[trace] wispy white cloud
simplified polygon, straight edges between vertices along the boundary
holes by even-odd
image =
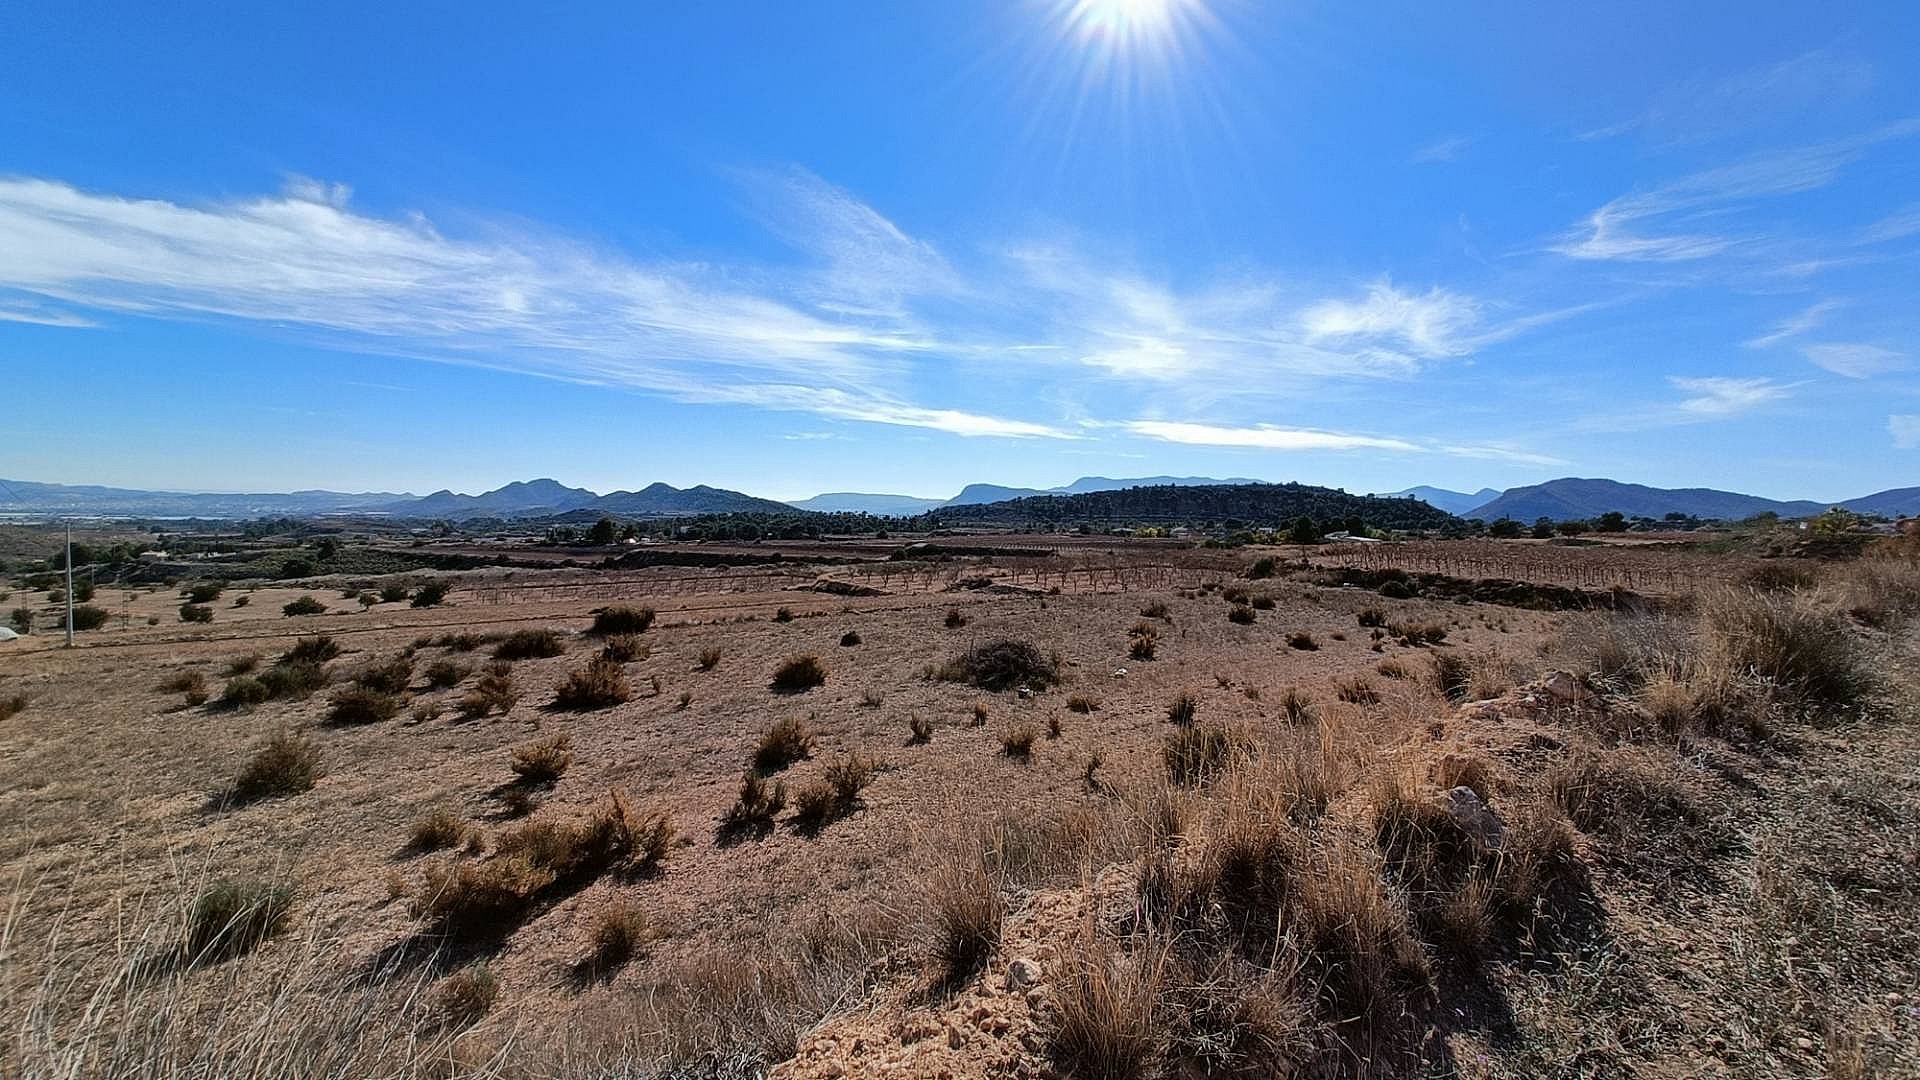
[[[1251,448],[1288,451],[1378,449],[1413,452],[1423,449],[1416,444],[1402,439],[1349,434],[1311,429],[1286,428],[1263,424],[1249,427],[1231,427],[1208,424],[1151,420],[1134,420],[1123,425],[1131,433],[1164,441],[1192,445]]]
[[[1729,212],[1756,201],[1814,190],[1832,184],[1845,168],[1877,144],[1920,135],[1920,119],[1907,119],[1855,136],[1804,147],[1754,156],[1733,164],[1701,171],[1653,189],[1616,198],[1588,215],[1581,225],[1552,246],[1551,250],[1578,260],[1682,261],[1703,259],[1747,247],[1766,237],[1727,231],[1703,232],[1698,226],[1709,224],[1725,229]]]
[[[1882,218],[1863,230],[1859,241],[1864,244],[1879,244],[1920,234],[1920,202],[1905,206]]]
[[[1472,143],[1472,138],[1464,135],[1451,135],[1420,147],[1411,156],[1411,162],[1417,164],[1434,164],[1455,161]]]
[[[1776,324],[1766,332],[1743,343],[1748,348],[1766,348],[1805,334],[1820,326],[1833,311],[1845,306],[1845,301],[1832,299],[1819,301]]]
[[[1858,343],[1823,343],[1803,346],[1801,351],[1809,361],[1829,371],[1849,378],[1862,379],[1906,369],[1909,359],[1900,352],[1878,345]]]
[[[1714,377],[1687,377],[1669,376],[1669,383],[1686,395],[1676,406],[1684,413],[1707,417],[1728,417],[1747,412],[1766,404],[1786,398],[1792,386],[1768,378]]]
[[[1469,351],[1465,336],[1480,320],[1480,307],[1476,300],[1435,287],[1423,294],[1404,292],[1383,281],[1371,285],[1361,300],[1323,300],[1302,312],[1300,319],[1310,341],[1333,339],[1395,346],[1422,358],[1456,355]]]
[[[92,320],[65,312],[0,307],[0,321],[63,328],[96,328],[99,324]]]
[[[1637,133],[1665,142],[1694,142],[1734,133],[1857,97],[1873,85],[1878,74],[1872,62],[1831,49],[1817,49],[1778,62],[1725,75],[1691,80],[1663,93],[1641,113],[1629,120],[1579,133],[1581,139],[1596,140]]]
[[[1920,449],[1920,414],[1890,414],[1888,418],[1888,429],[1895,447],[1899,449]]]

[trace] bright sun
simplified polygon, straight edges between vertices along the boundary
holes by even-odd
[[[1176,10],[1192,0],[1071,0],[1068,19],[1084,34],[1122,45],[1150,40],[1163,36],[1174,20]]]

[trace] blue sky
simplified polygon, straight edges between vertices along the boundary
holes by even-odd
[[[1910,3],[1365,5],[1234,0],[970,0],[966,3],[580,4],[532,19],[518,6],[474,4],[11,4],[0,16],[0,477],[174,488],[475,490],[541,474],[604,491],[665,479],[792,498],[835,489],[947,495],[969,480],[1049,486],[1080,475],[1231,474],[1383,491],[1423,483],[1473,490],[1576,474],[1830,500],[1920,481],[1920,7]]]

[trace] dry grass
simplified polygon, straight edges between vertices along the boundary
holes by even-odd
[[[424,673],[429,686],[436,689],[445,689],[453,687],[465,679],[472,671],[467,666],[450,660],[440,660],[429,664]]]
[[[294,892],[292,886],[282,882],[228,879],[212,884],[197,895],[189,912],[180,952],[192,964],[202,964],[246,954],[285,929],[290,916]]]
[[[1295,631],[1287,635],[1286,642],[1289,647],[1302,651],[1317,651],[1319,646],[1313,635],[1309,632],[1303,631]]]
[[[1297,687],[1289,687],[1283,692],[1279,704],[1282,713],[1289,722],[1295,724],[1304,724],[1313,722],[1317,717],[1312,697],[1305,691]]]
[[[197,669],[190,669],[181,672],[162,682],[158,688],[161,692],[181,694],[186,704],[190,706],[204,705],[209,697],[208,683],[204,673]],[[0,701],[0,721],[7,719],[24,707],[26,700],[22,697],[17,699],[20,708],[9,708],[8,701]]]
[[[511,770],[521,782],[529,784],[550,784],[556,782],[566,773],[573,761],[570,736],[564,733],[556,734],[528,742],[514,748],[511,753],[509,765]]]
[[[717,667],[722,657],[723,653],[721,649],[716,647],[704,647],[697,656],[697,665],[700,671],[710,671]]]
[[[827,766],[821,779],[803,786],[794,798],[796,826],[807,831],[817,830],[850,813],[859,806],[860,794],[870,782],[876,767],[874,761],[855,752],[851,752]]]
[[[600,658],[609,662],[620,664],[643,661],[649,658],[651,651],[651,646],[637,634],[627,633],[607,636],[600,653]]]
[[[297,794],[311,789],[323,773],[319,745],[307,736],[282,727],[272,734],[249,758],[228,789],[227,798],[236,803],[243,804],[267,798]]]
[[[1193,786],[1207,782],[1217,776],[1251,747],[1244,735],[1216,724],[1183,727],[1165,738],[1163,757],[1169,779],[1182,786]]]
[[[1069,711],[1080,714],[1090,714],[1098,710],[1099,706],[1098,702],[1089,696],[1076,694],[1068,697],[1067,704]]]
[[[1000,740],[1005,756],[1020,759],[1030,758],[1038,734],[1031,725],[1021,724],[1003,733]]]
[[[487,964],[483,960],[463,968],[446,978],[441,984],[435,996],[438,1011],[445,1022],[457,1028],[469,1027],[479,1022],[494,1006],[498,998],[498,987],[496,978]]]
[[[327,634],[301,638],[281,657],[280,664],[322,664],[339,656],[342,647]]]
[[[816,740],[810,724],[805,720],[795,717],[787,717],[779,719],[762,735],[755,748],[751,762],[753,770],[760,775],[768,775],[783,770],[794,763],[811,756]]]
[[[1237,604],[1230,607],[1227,617],[1230,622],[1240,625],[1253,625],[1257,618],[1253,607]]]
[[[916,713],[909,716],[909,744],[922,745],[931,741],[934,733],[934,724]]]
[[[999,942],[1008,907],[993,876],[981,858],[946,861],[935,870],[925,894],[932,920],[933,954],[943,981],[949,985],[961,984],[983,968]]]
[[[1166,710],[1166,717],[1169,722],[1185,727],[1194,724],[1197,711],[1197,700],[1191,692],[1182,692],[1169,703]]]
[[[399,714],[404,705],[403,699],[395,694],[354,685],[337,692],[330,700],[326,723],[337,726],[355,726],[391,720]]]
[[[509,713],[518,702],[519,696],[510,665],[504,662],[497,662],[490,665],[469,693],[461,698],[458,706],[462,714],[469,718],[483,717],[496,712],[503,714]]]
[[[555,708],[576,711],[584,711],[614,706],[632,700],[633,690],[618,662],[601,656],[590,661],[586,667],[570,672],[556,689],[554,703]]]
[[[466,841],[468,833],[467,825],[453,809],[444,806],[431,809],[416,817],[409,830],[408,850],[423,853],[458,847]]]
[[[774,693],[787,694],[800,693],[823,685],[827,677],[826,669],[818,657],[810,653],[788,658],[775,671],[768,686]]]
[[[584,966],[591,971],[602,974],[610,972],[628,963],[646,943],[656,937],[656,932],[644,909],[628,901],[618,900],[602,908],[595,916],[589,938],[589,950]]]
[[[588,633],[598,636],[619,636],[644,634],[656,621],[656,611],[650,607],[610,606],[597,611]]]
[[[414,671],[414,661],[410,655],[400,654],[385,662],[370,664],[353,675],[353,682],[362,688],[391,695],[403,694],[409,689]]]
[[[1336,697],[1343,702],[1364,706],[1377,705],[1382,701],[1382,696],[1374,684],[1363,676],[1356,675],[1337,680],[1335,684]]]
[[[1070,1075],[1109,1080],[1142,1080],[1156,1073],[1164,1038],[1160,1006],[1168,948],[1150,941],[1129,953],[1089,929],[1066,949],[1054,996],[1059,1019],[1048,1047],[1055,1062]]]
[[[557,631],[544,628],[530,628],[512,631],[499,641],[492,654],[495,659],[509,661],[554,657],[563,654],[566,648],[565,640]]]
[[[787,805],[788,793],[785,782],[780,780],[770,782],[758,772],[750,770],[743,777],[736,802],[723,819],[723,829],[735,831],[754,831],[763,832],[771,828],[774,820]]]

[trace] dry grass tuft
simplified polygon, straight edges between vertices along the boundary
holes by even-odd
[[[748,831],[763,832],[770,829],[774,820],[787,804],[788,794],[785,782],[780,780],[770,782],[758,772],[749,770],[743,777],[736,802],[723,819],[723,829],[729,831]]]
[[[648,660],[651,650],[651,646],[637,634],[616,634],[606,638],[600,653],[600,658],[609,662],[620,664]]]
[[[1336,681],[1335,688],[1336,695],[1341,701],[1362,706],[1378,705],[1382,699],[1380,692],[1372,683],[1363,676],[1355,675]]]
[[[339,644],[326,634],[300,638],[281,658],[280,664],[322,664],[337,657],[341,651]]]
[[[1289,633],[1286,639],[1288,646],[1294,649],[1304,651],[1317,651],[1319,646],[1313,635],[1309,632],[1303,631]]]
[[[1000,940],[1008,906],[994,877],[981,859],[948,861],[936,869],[928,885],[926,897],[933,921],[933,951],[943,982],[950,986],[960,985],[984,967]]]
[[[861,793],[870,781],[876,767],[872,759],[852,751],[841,759],[828,765],[822,778],[801,788],[795,797],[795,824],[804,831],[814,831],[852,812],[858,805]]]
[[[377,692],[396,695],[405,693],[410,686],[414,670],[414,661],[410,655],[400,654],[385,662],[372,664],[353,675],[353,681],[360,687]]]
[[[945,628],[956,629],[965,626],[969,620],[956,608],[949,608],[943,620]]]
[[[616,900],[600,910],[594,918],[590,936],[589,951],[584,967],[603,975],[628,963],[656,933],[644,909],[635,904],[622,900]]]
[[[188,914],[182,952],[191,964],[208,963],[249,953],[285,928],[290,915],[294,892],[291,885],[277,882],[229,879],[213,883],[196,897]]]
[[[1297,687],[1289,687],[1283,692],[1279,704],[1282,713],[1290,723],[1297,724],[1312,723],[1316,718],[1316,711],[1312,697],[1305,691]]]
[[[1169,779],[1182,786],[1195,786],[1212,780],[1250,750],[1250,744],[1245,736],[1216,724],[1183,727],[1166,737],[1163,756]]]
[[[1183,691],[1167,706],[1166,717],[1169,722],[1185,727],[1194,723],[1197,710],[1197,702],[1192,693]]]
[[[778,720],[762,735],[753,753],[751,762],[753,770],[763,776],[783,770],[795,762],[810,757],[816,742],[816,738],[808,721],[794,717],[787,717]]]
[[[442,806],[426,811],[416,818],[410,829],[408,846],[409,850],[422,853],[457,847],[466,842],[468,831],[466,824],[453,809]]]
[[[656,611],[650,607],[611,606],[596,611],[594,620],[588,632],[596,636],[636,635],[645,633],[655,623]]]
[[[716,647],[704,647],[698,655],[697,662],[699,670],[710,671],[717,667],[723,655],[722,650]]]
[[[774,693],[789,694],[800,693],[823,685],[827,676],[826,670],[817,655],[805,654],[789,658],[776,669],[770,681],[769,687]]]
[[[231,784],[228,794],[230,801],[243,804],[271,797],[297,794],[311,789],[323,773],[319,745],[308,737],[283,728],[275,732],[248,760]]]
[[[490,665],[471,691],[460,699],[458,707],[461,713],[468,718],[483,717],[495,712],[503,714],[510,712],[520,699],[512,674],[511,666],[502,661]]]
[[[909,743],[916,745],[926,744],[931,741],[934,733],[934,724],[916,713],[909,716]]]
[[[450,660],[440,660],[429,664],[425,671],[425,676],[429,686],[436,689],[445,689],[453,687],[465,679],[470,673],[470,667]]]
[[[510,769],[524,784],[552,784],[562,777],[573,762],[570,736],[563,732],[516,746],[511,752]]]
[[[1030,758],[1038,734],[1031,725],[1021,724],[1003,733],[1001,740],[1003,751],[1008,757],[1019,759]]]
[[[1129,954],[1089,929],[1064,951],[1054,999],[1059,1019],[1049,1046],[1054,1061],[1069,1075],[1110,1080],[1143,1080],[1156,1074],[1164,1037],[1164,1027],[1159,1014],[1167,947],[1149,942]]]
[[[565,641],[559,633],[551,629],[542,628],[518,629],[506,635],[495,647],[492,654],[497,660],[514,661],[559,656],[565,652]]]
[[[1074,713],[1089,714],[1098,710],[1100,704],[1094,699],[1084,695],[1071,695],[1067,701],[1067,708]]]
[[[556,689],[554,703],[555,707],[566,710],[581,711],[610,707],[630,701],[634,692],[619,663],[602,656],[594,659],[584,668],[571,671]]]
[[[399,714],[404,704],[403,699],[394,694],[361,686],[353,686],[341,690],[330,699],[326,723],[338,726],[362,725],[390,720]]]
[[[477,1023],[491,1010],[498,998],[497,980],[486,963],[482,961],[470,965],[447,977],[442,983],[435,996],[437,1008],[445,1022],[456,1027],[467,1027]]]
[[[189,707],[203,705],[209,698],[208,684],[204,673],[197,669],[190,669],[178,673],[162,682],[158,688],[161,692],[181,694]],[[25,707],[26,699],[22,696],[14,699],[0,700],[0,721],[7,719]],[[17,702],[19,707],[12,707],[12,702]]]

